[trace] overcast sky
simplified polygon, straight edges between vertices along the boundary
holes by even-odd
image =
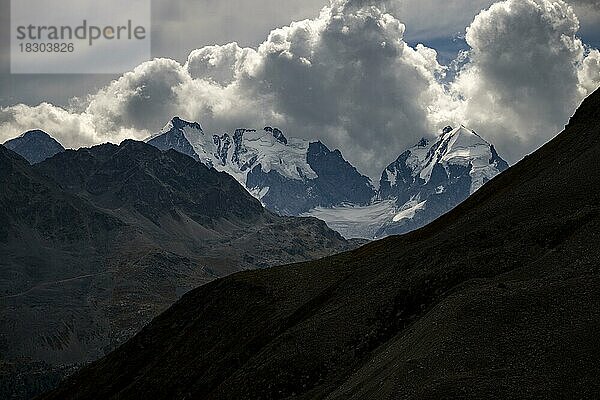
[[[501,153],[513,163],[539,146],[560,130],[583,97],[600,85],[600,17],[599,0],[577,0],[568,5],[561,0],[508,0],[495,3],[489,0],[333,0],[330,5],[326,0],[154,0],[153,5],[152,45],[154,57],[162,57],[123,75],[9,75],[9,1],[0,0],[0,37],[0,143],[28,128],[43,128],[70,148],[129,137],[141,138],[160,129],[173,114],[201,122],[208,134],[245,126],[279,125],[288,135],[319,139],[332,148],[340,148],[347,159],[374,178],[403,150],[423,136],[433,136],[444,124],[465,124],[495,143]]]

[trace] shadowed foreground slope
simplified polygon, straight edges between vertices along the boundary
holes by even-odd
[[[243,272],[208,284],[190,293],[113,353],[81,371],[43,399],[135,399],[139,398],[266,399],[292,398],[321,399],[549,398],[590,398],[600,390],[600,340],[596,332],[600,331],[600,162],[600,91],[586,100],[562,134],[478,191],[462,205],[425,228],[401,237],[392,237],[340,255],[306,263],[260,271]]]

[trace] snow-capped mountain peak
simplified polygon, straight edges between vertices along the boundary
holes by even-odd
[[[458,171],[463,169],[471,178],[470,192],[471,194],[480,188],[483,184],[508,167],[507,163],[499,157],[493,146],[474,131],[460,124],[457,128],[447,127],[443,129],[440,135],[433,144],[426,138],[421,139],[418,143],[401,154],[395,162],[391,164],[384,170],[380,184],[381,190],[384,198],[389,198],[391,193],[396,192],[395,188],[399,188],[414,184],[427,185],[432,179],[437,180],[442,176],[451,177],[456,177]]]
[[[152,135],[144,141],[148,142],[155,138],[168,133],[179,133],[183,134],[187,130],[199,132],[203,132],[201,124],[197,122],[191,122],[184,120],[177,116],[175,116],[158,132]]]
[[[320,142],[312,142],[306,139],[287,137],[279,128],[268,126],[261,130],[238,128],[234,132],[209,135],[204,132],[200,124],[184,121],[177,117],[172,120],[157,134],[149,138],[147,142],[163,150],[174,149],[191,156],[208,166],[231,175],[268,207],[284,214],[298,214],[315,206],[328,206],[346,202],[365,204],[374,196],[374,190],[369,179],[361,174],[344,159],[339,151],[332,151]]]
[[[247,181],[247,175],[254,167],[259,165],[263,172],[268,173],[273,169],[286,178],[295,180],[310,179],[316,178],[316,174],[306,162],[306,155],[309,145],[309,141],[304,139],[292,139],[288,140],[280,129],[266,126],[262,131],[242,128],[236,129],[231,137],[228,133],[209,135],[205,134],[200,124],[196,122],[189,122],[175,117],[157,134],[148,139],[148,143],[156,145],[158,141],[163,143],[160,148],[166,147],[175,149],[191,156],[187,144],[192,148],[197,158],[206,165],[228,173],[235,177],[239,182],[245,185]]]
[[[366,207],[339,207],[328,210],[316,209],[306,214],[321,218],[348,238],[359,235],[366,238],[380,237],[392,234],[401,234],[422,227],[457,205],[495,176],[508,168],[508,164],[500,157],[493,146],[474,131],[460,125],[456,128],[449,126],[443,129],[436,139],[423,138],[404,152],[392,163],[386,167],[381,176],[380,185],[376,201]],[[349,214],[353,214],[359,223],[350,221]]]
[[[193,143],[197,144],[205,141],[204,133],[200,124],[196,122],[188,122],[178,117],[174,117],[157,133],[146,139],[146,142],[162,150],[173,149],[201,161],[209,166],[212,166],[212,159],[205,154],[196,152]]]
[[[433,144],[427,139],[423,139],[400,155],[397,160],[388,166],[382,174],[378,196],[380,200],[395,200],[400,214],[395,219],[394,223],[402,220],[423,221],[418,224],[412,224],[416,227],[432,220],[465,199],[498,174],[508,168],[508,164],[498,155],[494,147],[477,133],[460,124],[457,128],[446,126]],[[407,229],[397,229],[399,234]]]
[[[471,194],[480,188],[483,184],[508,167],[508,165],[505,161],[494,155],[495,151],[492,145],[474,131],[461,125],[457,128],[450,130],[451,127],[446,127],[443,131],[437,142],[431,147],[425,164],[419,174],[420,178],[427,183],[431,178],[435,165],[442,165],[448,172],[455,166],[467,168],[472,179],[470,191]]]
[[[267,175],[270,171],[275,171],[283,177],[292,180],[314,179],[318,176],[307,163],[306,156],[310,144],[308,140],[295,138],[287,139],[278,128],[267,127],[260,131],[252,129],[236,129],[232,138],[227,133],[220,135],[213,135],[212,146],[215,150],[213,155],[216,159],[215,168],[229,173],[236,177],[241,183],[247,184],[247,174],[257,166]],[[198,147],[192,143],[197,152],[206,152],[206,146]]]

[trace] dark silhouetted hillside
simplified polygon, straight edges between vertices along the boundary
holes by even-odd
[[[595,398],[599,390],[600,360],[600,162],[600,91],[586,99],[563,133],[485,186],[455,209],[418,232],[374,242],[354,251],[311,262],[232,275],[192,291],[117,350],[76,374],[42,399],[235,399],[306,399]]]

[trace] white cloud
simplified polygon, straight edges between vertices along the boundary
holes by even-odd
[[[22,105],[0,109],[0,141],[31,128],[42,128],[53,134],[67,146],[73,147],[129,137],[140,138],[158,130],[173,115],[201,122],[209,133],[249,126],[278,125],[289,135],[320,139],[330,146],[340,148],[346,157],[360,169],[374,177],[406,147],[449,123],[465,123],[488,137],[514,162],[559,131],[582,98],[600,85],[600,54],[597,50],[587,51],[576,36],[579,24],[571,8],[559,0],[506,0],[479,14],[468,29],[466,37],[470,50],[455,79],[448,87],[441,81],[448,68],[438,64],[436,51],[421,45],[411,47],[404,41],[405,25],[400,21],[396,7],[386,7],[385,1],[335,0],[314,19],[301,21],[272,31],[265,42],[256,48],[242,48],[234,43],[221,46],[210,46],[192,51],[184,65],[169,59],[156,59],[141,65],[90,96],[82,105],[67,110],[47,104],[34,107]]]
[[[571,7],[561,1],[539,0],[509,0],[492,5],[488,10],[481,12],[467,30],[466,39],[470,48],[469,61],[460,72],[452,87],[455,95],[465,99],[460,110],[461,119],[490,138],[513,161],[518,160],[524,153],[532,151],[560,131],[581,100],[598,86],[598,75],[597,52],[592,52],[586,57],[584,46],[576,35],[579,28],[578,20]]]
[[[37,129],[42,129],[50,133],[67,148],[75,148],[108,142],[119,142],[127,138],[143,139],[148,133],[139,129],[121,127],[109,132],[103,132],[97,129],[94,123],[94,116],[86,113],[76,113],[47,103],[43,103],[37,106],[32,107],[20,104],[12,107],[0,109],[0,141],[3,142],[28,130]]]
[[[586,96],[592,93],[596,88],[600,87],[600,51],[596,49],[592,49],[587,55],[581,65],[578,72],[578,77],[580,85],[580,88],[582,95]]]
[[[259,61],[240,82],[244,87],[251,87],[256,96],[269,96],[275,114],[284,116],[286,125],[295,133],[324,139],[326,143],[339,148],[353,161],[370,173],[380,172],[382,164],[396,157],[398,149],[408,146],[431,131],[428,106],[445,94],[435,76],[444,70],[437,62],[435,51],[423,47],[411,48],[403,41],[404,25],[384,10],[374,6],[348,7],[345,2],[335,2],[315,20],[307,20],[273,31],[258,50]]]
[[[595,33],[597,36],[600,32],[600,2],[597,0],[569,0],[569,3],[572,4],[582,24],[582,27],[587,31],[592,31],[589,33]]]

